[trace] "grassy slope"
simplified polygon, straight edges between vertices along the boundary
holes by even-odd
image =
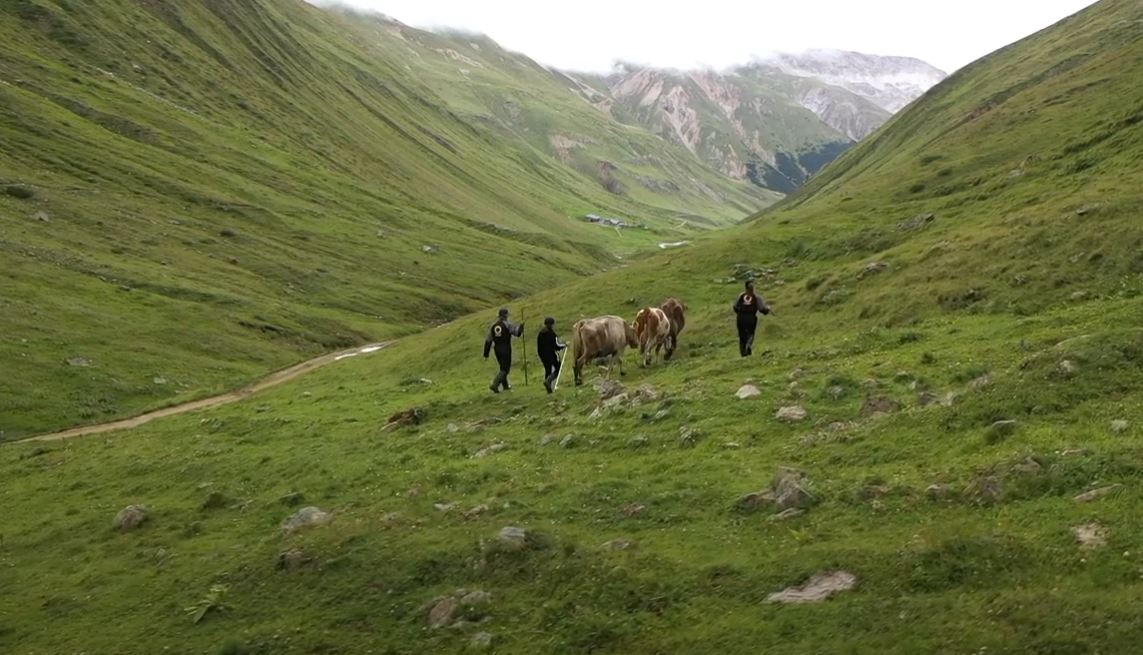
[[[494,633],[497,652],[731,653],[1132,652],[1143,635],[1134,610],[1141,596],[1140,457],[1143,288],[1129,248],[1137,237],[1140,178],[1140,15],[1136,2],[1109,0],[962,72],[823,175],[816,190],[722,239],[566,286],[525,302],[529,316],[623,313],[668,294],[681,294],[693,308],[678,362],[644,371],[631,367],[626,385],[652,384],[667,398],[599,422],[588,418],[597,400],[589,387],[547,398],[534,387],[491,398],[483,387],[493,370],[477,357],[485,316],[472,316],[366,358],[351,359],[244,404],[167,421],[114,437],[2,448],[5,577],[0,577],[0,641],[13,652],[149,652],[163,647],[200,652],[460,652],[475,629]],[[727,307],[738,288],[722,281],[738,262],[760,271],[777,313],[764,321],[759,358],[738,361]],[[820,501],[805,517],[779,523],[732,508],[738,495],[764,486],[779,464],[804,468]],[[488,624],[466,630],[428,630],[423,603],[460,587],[492,591]],[[856,572],[861,585],[824,605],[780,607],[762,603],[768,593],[833,566]],[[332,525],[283,539],[276,525],[293,510],[277,500],[291,490],[338,516]],[[538,547],[510,554],[481,545],[511,523],[537,532]],[[113,534],[109,518],[131,501],[150,505],[154,520],[139,533]],[[226,608],[195,626],[183,611],[216,584],[227,584]],[[1111,529],[1107,548],[1080,552],[1068,530],[1095,519]],[[424,425],[394,432],[379,429],[391,412],[416,405],[426,409]],[[904,409],[883,419],[860,416],[868,395],[895,397]],[[274,570],[279,551],[304,550],[319,563],[294,573]],[[793,402],[808,408],[808,422],[790,427],[773,420],[774,409]],[[1124,488],[1093,504],[1076,504],[1072,495],[1112,482]],[[926,230],[898,232],[895,222],[926,210],[938,215]],[[988,426],[1000,418],[1020,421],[1013,435],[990,439]],[[762,398],[737,402],[731,394],[747,379],[761,387]],[[987,477],[1000,481],[1004,496],[992,503],[976,492]],[[919,406],[918,392],[958,395],[950,405]],[[199,509],[211,490],[234,499],[229,509]],[[888,261],[890,269],[857,281],[856,272],[873,259]],[[632,551],[605,551],[602,542],[620,536],[638,542]],[[933,503],[924,491],[933,482],[950,485],[949,498]],[[693,448],[678,441],[684,425],[702,434]],[[508,449],[481,459],[474,452],[499,441]],[[1043,468],[1027,474],[1015,466],[1031,455]],[[483,503],[489,511],[466,521],[459,513]],[[647,506],[639,517],[622,515],[630,502]],[[938,196],[934,181],[966,188]],[[1080,53],[1090,54],[1066,71],[1056,67]],[[1022,176],[1007,176],[1032,153]]]
[[[605,112],[596,109],[569,88],[567,76],[545,68],[525,56],[507,51],[486,36],[451,32],[429,33],[368,15],[347,14],[392,61],[400,61],[408,72],[422,81],[468,121],[489,126],[502,140],[524,142],[538,151],[557,158],[590,179],[601,180],[600,163],[607,162],[614,167],[610,172],[627,196],[645,204],[679,212],[681,217],[704,226],[723,226],[777,199],[777,194],[757,188],[728,186],[718,173],[697,163],[689,152],[640,129],[621,124]],[[656,192],[655,185],[665,183],[678,187],[675,192]]]
[[[680,212],[722,225],[769,200],[762,193],[705,172],[712,196],[618,196],[522,139],[513,140],[454,111],[355,22],[294,0],[178,4],[119,1],[88,3],[18,0],[0,8],[0,33],[8,45],[0,55],[0,189],[32,189],[30,200],[0,192],[0,261],[5,287],[0,323],[5,374],[0,382],[0,430],[8,437],[117,416],[227,388],[316,352],[410,332],[469,311],[614,265],[614,254],[637,252],[695,229],[678,224]],[[574,219],[589,210],[635,218],[650,229],[617,234]],[[88,368],[67,366],[67,358],[89,359]]]

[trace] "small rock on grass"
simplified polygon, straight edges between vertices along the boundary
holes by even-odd
[[[737,398],[743,400],[760,396],[761,392],[756,386],[747,384],[749,385],[743,385],[735,394]]]
[[[492,634],[487,632],[478,632],[472,636],[469,642],[469,647],[474,650],[487,650],[492,647],[494,638]]]
[[[332,514],[323,511],[316,507],[311,506],[303,508],[282,522],[281,527],[282,531],[287,535],[308,527],[326,524],[333,520]]]
[[[528,546],[529,536],[526,530],[522,528],[514,526],[506,526],[500,530],[497,536],[497,542],[503,546],[511,550],[523,550]]]
[[[120,531],[131,531],[143,525],[149,518],[149,514],[145,507],[138,505],[129,505],[119,512],[113,520],[113,528]]]
[[[790,587],[780,592],[772,593],[765,600],[770,603],[802,604],[825,601],[836,593],[854,588],[857,583],[857,578],[852,572],[840,571],[824,571],[815,574],[801,585]]]
[[[1092,523],[1076,526],[1072,528],[1072,534],[1082,550],[1094,550],[1102,547],[1106,545],[1109,532],[1106,528],[1098,523]]]
[[[1111,429],[1113,433],[1120,434],[1125,433],[1129,429],[1130,425],[1128,421],[1124,420],[1115,420],[1111,422]]]
[[[779,421],[791,423],[799,422],[805,420],[808,415],[807,411],[803,408],[799,406],[789,406],[780,408],[776,413],[775,416]]]
[[[635,543],[627,539],[619,538],[606,541],[601,547],[606,550],[626,550],[634,547]]]
[[[1122,484],[1114,484],[1094,489],[1077,495],[1074,500],[1079,503],[1091,502],[1108,496],[1118,491],[1122,488]]]

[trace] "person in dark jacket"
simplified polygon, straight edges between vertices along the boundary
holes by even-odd
[[[524,324],[514,325],[508,321],[509,313],[507,309],[500,309],[497,320],[490,326],[486,336],[483,353],[486,360],[489,356],[490,351],[494,350],[499,367],[498,372],[489,388],[494,393],[499,393],[501,386],[505,390],[510,390],[511,386],[508,381],[508,376],[511,368],[512,358],[511,338],[514,336],[522,339]]]
[[[745,284],[745,290],[737,299],[732,307],[737,317],[737,325],[741,358],[752,355],[752,349],[757,323],[757,314],[769,315],[770,307],[755,293],[753,281],[748,280]]]
[[[544,367],[545,373],[544,386],[549,394],[553,392],[553,386],[558,377],[560,370],[560,362],[558,353],[567,348],[566,344],[560,342],[554,327],[555,319],[547,316],[544,320],[544,326],[537,334],[537,353]]]

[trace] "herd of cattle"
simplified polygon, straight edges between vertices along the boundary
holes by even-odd
[[[648,366],[661,351],[665,360],[669,360],[676,349],[678,336],[684,327],[686,306],[678,299],[669,298],[658,307],[645,307],[638,311],[633,322],[629,324],[621,317],[611,315],[577,321],[573,326],[572,341],[575,384],[581,386],[583,366],[597,359],[608,359],[608,366],[618,360],[621,376],[623,373],[623,355],[627,348],[639,348],[643,366]]]

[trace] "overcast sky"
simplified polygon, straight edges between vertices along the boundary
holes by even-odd
[[[914,56],[950,72],[994,50],[1049,25],[1089,5],[1093,0],[742,0],[701,0],[685,3],[668,0],[579,0],[557,3],[533,0],[340,0],[344,4],[376,10],[412,26],[429,28],[454,27],[485,33],[505,47],[523,53],[540,62],[569,70],[608,71],[616,60],[666,67],[687,68],[702,66],[721,68],[749,61],[752,56],[777,51],[799,51],[812,48],[835,48],[876,54]]]

